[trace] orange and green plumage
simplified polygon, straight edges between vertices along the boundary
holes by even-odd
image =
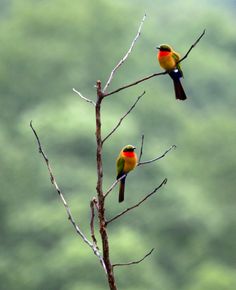
[[[123,147],[118,157],[116,162],[117,172],[117,179],[122,178],[120,177],[125,176],[121,179],[120,183],[119,194],[119,202],[121,202],[124,200],[125,182],[125,181],[127,174],[137,166],[137,156],[135,152],[134,153],[135,147],[132,145],[125,145],[127,146]]]
[[[161,67],[166,70],[172,79],[174,84],[175,93],[176,99],[184,100],[187,98],[181,83],[179,79],[183,77],[183,73],[182,71],[179,63],[180,57],[179,53],[175,52],[171,46],[166,44],[163,44],[159,46],[161,47],[157,47],[159,50],[157,56],[159,62]]]

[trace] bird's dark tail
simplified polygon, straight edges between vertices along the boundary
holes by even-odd
[[[182,100],[186,100],[187,98],[187,97],[181,83],[180,79],[175,79],[177,80],[173,80],[174,85],[175,95],[176,99]]]
[[[125,183],[126,175],[125,177],[121,179],[120,183],[119,192],[119,202],[123,202],[124,200],[125,185]]]
[[[176,69],[176,70],[169,72],[169,74],[173,81],[174,85],[175,95],[176,99],[182,100],[186,100],[187,98],[187,97],[181,83],[180,78],[182,77],[182,73]]]

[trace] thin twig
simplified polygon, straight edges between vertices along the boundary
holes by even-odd
[[[140,162],[142,157],[143,151],[144,138],[144,134],[142,134],[141,139],[141,145],[140,152],[138,160],[138,165]]]
[[[104,94],[104,97],[106,97],[116,93],[133,86],[145,81],[156,76],[164,75],[168,73],[165,71],[163,72],[155,73],[151,75],[145,77],[134,82],[123,86],[111,92],[107,93]]]
[[[104,94],[110,84],[113,78],[115,73],[118,69],[125,61],[128,57],[132,50],[135,44],[141,33],[141,30],[146,17],[146,14],[145,14],[142,20],[138,29],[138,31],[134,39],[131,44],[130,48],[129,49],[125,55],[118,63],[114,68],[111,73],[107,82],[103,90],[103,92]]]
[[[154,248],[152,249],[142,258],[136,261],[133,261],[125,263],[117,263],[112,265],[113,267],[113,268],[117,266],[126,266],[136,264],[138,264],[148,257],[150,255],[151,255],[154,250]]]
[[[176,145],[172,145],[170,148],[165,151],[162,155],[150,160],[142,162],[140,162],[140,158],[138,163],[137,166],[138,166],[151,163],[163,158],[168,152],[177,147]]]
[[[140,99],[145,93],[145,90],[137,99],[135,102],[130,108],[120,119],[118,123],[108,135],[102,140],[102,144],[116,131],[121,124],[124,118],[133,110]]]
[[[183,57],[176,63],[179,63],[183,61],[183,60],[187,58],[192,49],[194,48],[204,35],[206,31],[206,29],[204,29],[202,33],[199,37],[195,42],[195,43],[191,45],[191,46],[187,52],[184,56],[185,57]]]
[[[91,216],[90,225],[91,237],[93,241],[94,247],[95,247],[99,250],[97,245],[97,241],[95,236],[94,227],[94,216],[95,218],[94,206],[96,206],[96,198],[93,198],[90,202]]]
[[[166,177],[158,187],[157,187],[151,192],[144,197],[144,198],[134,205],[126,209],[115,216],[109,220],[106,221],[106,224],[108,224],[112,222],[118,218],[125,214],[131,210],[139,206],[146,200],[162,187],[164,185],[167,183],[167,179]]]
[[[69,220],[73,226],[77,233],[88,246],[92,249],[94,253],[99,259],[106,273],[107,273],[106,267],[103,259],[100,253],[96,247],[89,241],[83,233],[80,228],[75,222],[70,209],[64,197],[62,192],[59,187],[53,174],[49,160],[47,156],[43,150],[39,137],[33,126],[32,122],[31,120],[30,125],[30,126],[34,134],[38,144],[39,153],[42,155],[47,167],[50,177],[51,182],[55,188],[66,210],[68,217]]]
[[[95,102],[85,97],[78,91],[74,88],[73,87],[73,91],[79,95],[82,99],[89,103],[93,104],[95,106],[96,105]]]
[[[114,188],[124,177],[125,179],[126,174],[125,174],[122,176],[113,183],[104,195],[105,199],[107,196]]]

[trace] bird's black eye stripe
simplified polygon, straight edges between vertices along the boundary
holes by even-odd
[[[166,47],[160,47],[160,51],[169,51],[170,53],[171,49],[167,47]]]
[[[126,148],[122,151],[125,152],[133,152],[134,150],[134,148]]]

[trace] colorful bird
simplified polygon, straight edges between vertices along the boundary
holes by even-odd
[[[121,151],[118,157],[116,162],[117,172],[117,180],[123,176],[125,176],[121,179],[120,183],[119,194],[119,202],[121,202],[124,200],[125,182],[125,181],[127,174],[137,166],[137,156],[135,152],[134,153],[135,147],[132,145],[126,145]]]
[[[183,77],[183,73],[181,69],[180,65],[178,62],[180,59],[180,55],[172,49],[172,47],[166,44],[162,44],[164,45],[159,45],[161,46],[156,48],[159,49],[157,56],[160,66],[166,70],[172,79],[174,84],[175,94],[176,99],[183,100],[187,99],[186,95],[182,86],[180,79],[181,78]]]

